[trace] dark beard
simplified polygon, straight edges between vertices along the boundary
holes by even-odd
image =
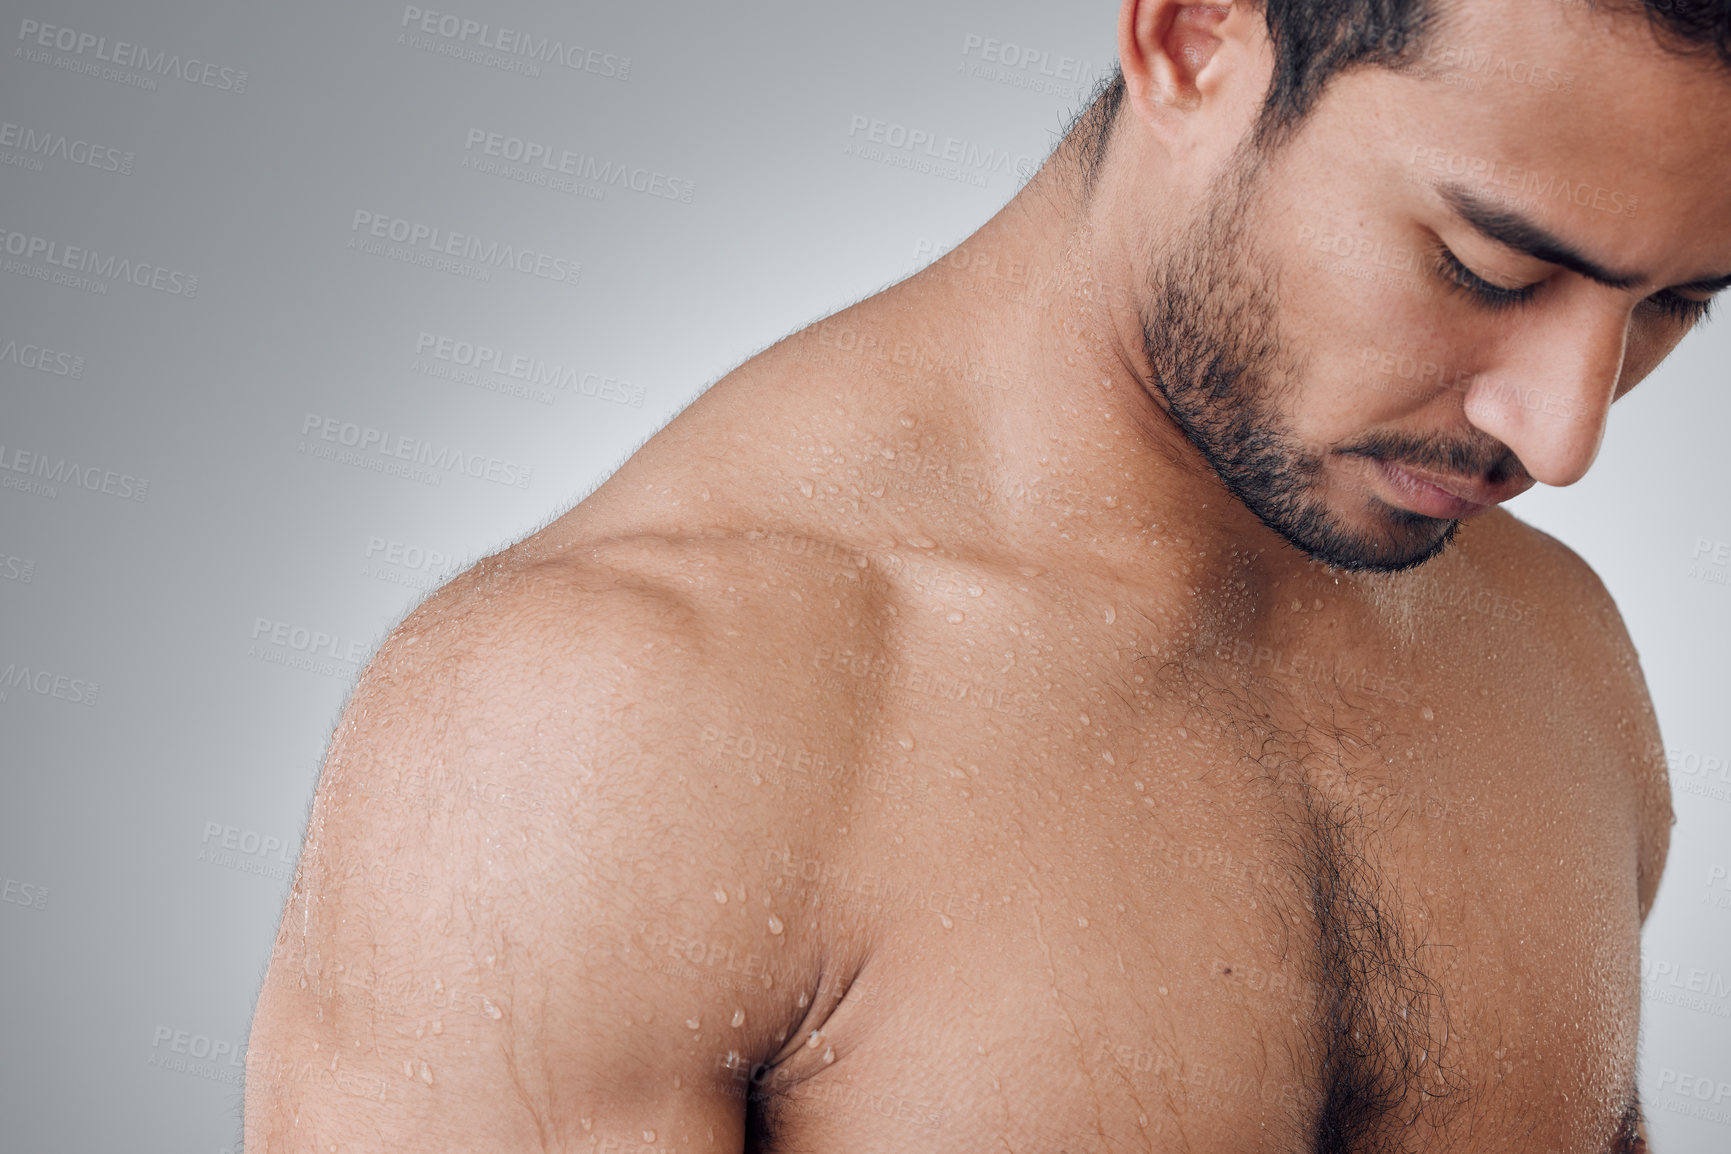
[[[1323,459],[1286,431],[1277,403],[1285,385],[1302,379],[1302,361],[1278,335],[1277,280],[1245,242],[1244,231],[1263,163],[1255,152],[1243,152],[1226,170],[1208,210],[1186,227],[1156,266],[1148,308],[1143,317],[1144,346],[1152,374],[1149,385],[1164,398],[1170,416],[1213,469],[1230,493],[1286,542],[1313,559],[1343,570],[1391,572],[1417,567],[1445,550],[1461,523],[1427,517],[1372,499],[1369,507],[1382,523],[1382,532],[1366,533],[1350,528],[1315,492],[1323,477]],[[1435,459],[1439,448],[1402,439],[1375,436],[1341,454],[1374,469],[1374,458]]]

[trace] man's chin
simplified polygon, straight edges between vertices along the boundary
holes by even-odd
[[[1417,568],[1444,552],[1459,530],[1461,521],[1433,518],[1383,505],[1380,509],[1366,510],[1363,526],[1351,526],[1335,515],[1317,512],[1283,525],[1265,519],[1265,523],[1295,548],[1312,559],[1333,568],[1350,572],[1394,573]]]

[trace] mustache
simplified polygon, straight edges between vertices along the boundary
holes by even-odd
[[[1368,434],[1352,444],[1336,450],[1341,455],[1377,459],[1444,474],[1482,479],[1494,485],[1528,476],[1516,453],[1489,435],[1459,439],[1417,437],[1389,432]]]

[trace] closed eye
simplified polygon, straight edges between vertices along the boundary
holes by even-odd
[[[1667,289],[1645,299],[1640,307],[1657,311],[1671,319],[1690,327],[1710,319],[1713,303],[1711,298],[1699,300],[1684,296],[1674,290]]]
[[[1445,245],[1439,243],[1433,254],[1436,272],[1445,285],[1454,291],[1464,293],[1477,303],[1493,311],[1501,311],[1524,306],[1532,300],[1541,282],[1517,288],[1508,288],[1494,284],[1473,272]]]
[[[1439,244],[1434,254],[1437,274],[1451,290],[1463,293],[1492,312],[1522,307],[1532,300],[1541,282],[1515,288],[1499,286],[1474,273],[1447,247]],[[1686,296],[1674,289],[1667,289],[1644,299],[1638,307],[1661,315],[1686,327],[1692,327],[1711,318],[1713,298],[1697,299]]]

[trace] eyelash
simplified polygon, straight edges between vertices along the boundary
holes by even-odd
[[[1700,301],[1680,296],[1672,291],[1666,290],[1642,302],[1643,306],[1649,306],[1660,311],[1670,318],[1691,327],[1711,318],[1713,299]]]
[[[1532,300],[1539,286],[1535,283],[1515,290],[1492,284],[1468,269],[1450,249],[1440,245],[1435,252],[1436,271],[1442,280],[1451,290],[1463,292],[1488,309],[1499,312],[1523,307]]]
[[[1506,288],[1490,283],[1467,268],[1447,246],[1439,246],[1435,253],[1436,269],[1440,278],[1452,290],[1463,292],[1488,309],[1498,312],[1521,308],[1531,302],[1539,287],[1537,283],[1516,289]],[[1655,310],[1669,318],[1691,327],[1710,318],[1713,300],[1697,301],[1680,295],[1671,290],[1665,290],[1643,301],[1641,306]]]

